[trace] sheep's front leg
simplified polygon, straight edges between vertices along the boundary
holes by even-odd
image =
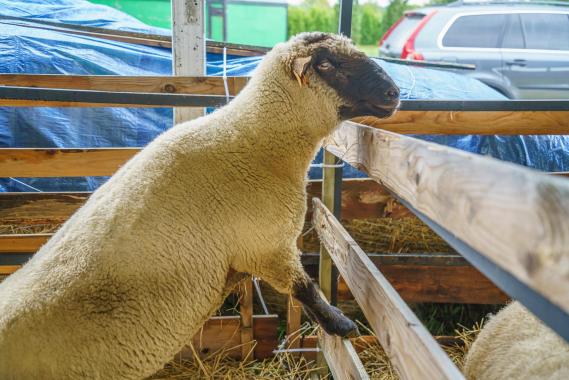
[[[279,292],[287,294],[291,294],[302,303],[305,310],[310,318],[321,326],[328,334],[337,335],[343,337],[352,337],[358,335],[358,329],[354,322],[344,316],[339,309],[329,304],[322,298],[309,276],[303,269],[298,252],[295,251],[288,254],[284,254],[279,255],[278,259],[270,260],[271,264],[265,266],[259,276]]]

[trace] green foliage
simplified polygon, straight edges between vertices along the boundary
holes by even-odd
[[[361,18],[359,21],[360,28],[360,37],[357,42],[364,45],[371,45],[376,44],[382,35],[381,31],[382,15],[382,10],[375,4],[371,3],[367,3],[359,7],[359,14]]]
[[[338,21],[337,10],[329,6],[326,0],[305,0],[305,2],[298,6],[289,6],[288,13],[288,31],[289,37],[298,33],[306,31],[336,32],[337,30]]]
[[[288,31],[289,37],[298,33],[305,31],[338,32],[339,5],[330,6],[327,0],[304,0],[303,3],[297,6],[289,6],[288,21]],[[381,36],[380,27],[381,23],[382,9],[376,3],[370,2],[360,5],[355,0],[352,19],[352,39],[358,44],[365,44],[369,45],[376,44]]]
[[[380,34],[382,35],[400,18],[409,7],[408,0],[391,0],[385,11],[382,22],[380,28]]]
[[[444,5],[452,3],[456,1],[457,0],[430,0],[428,4],[430,6]]]

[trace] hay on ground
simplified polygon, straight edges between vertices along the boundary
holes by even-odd
[[[374,253],[445,253],[454,251],[441,238],[426,225],[418,219],[409,217],[396,219],[387,217],[381,218],[360,219],[352,220],[343,220],[342,224],[358,244],[365,252]],[[312,229],[303,238],[303,250],[306,252],[317,252],[319,249],[319,240],[316,232]],[[308,231],[311,226],[306,226],[305,230]]]
[[[309,361],[295,353],[281,353],[272,358],[261,361],[239,361],[229,358],[224,351],[213,354],[207,358],[202,360],[195,354],[195,360],[175,360],[171,362],[162,370],[147,380],[171,380],[175,379],[192,380],[196,379],[219,380],[233,379],[240,380],[258,379],[267,380],[277,379],[296,380],[309,380],[312,374],[318,371],[314,361]],[[368,340],[356,339],[354,344],[364,365],[366,371],[372,380],[399,380],[397,373],[381,346]],[[463,328],[456,331],[456,343],[442,347],[458,368],[462,368],[465,356],[472,343],[480,330],[481,324],[477,324],[472,328]],[[360,324],[360,328],[366,334],[373,335],[372,331]]]

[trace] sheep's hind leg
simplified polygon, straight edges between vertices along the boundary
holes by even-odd
[[[342,314],[339,309],[329,304],[322,298],[309,276],[304,270],[300,261],[300,257],[296,251],[290,255],[279,255],[279,260],[275,260],[269,265],[264,266],[262,273],[259,277],[266,281],[279,292],[292,295],[301,302],[310,319],[316,322],[329,334],[344,337],[353,337],[359,334],[356,324]]]

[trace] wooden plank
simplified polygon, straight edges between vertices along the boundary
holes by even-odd
[[[314,199],[314,226],[318,230],[321,240],[326,246],[341,274],[349,286],[363,312],[402,379],[461,379],[463,376],[403,300],[336,219],[318,199]]]
[[[240,299],[239,308],[241,321],[240,328],[241,356],[242,360],[249,360],[253,359],[253,350],[254,346],[253,335],[253,291],[252,278],[249,278],[241,283],[239,291],[240,295]]]
[[[448,111],[401,111],[387,119],[380,119],[369,117],[355,118],[353,122],[358,122],[369,126],[402,134],[429,134],[462,135],[474,134],[489,135],[531,135],[554,134],[569,134],[569,111],[505,111],[488,112]]]
[[[253,315],[253,335],[256,342],[254,353],[254,357],[257,359],[264,359],[274,356],[273,351],[276,349],[279,342],[278,335],[278,330],[280,321],[278,315]]]
[[[433,222],[450,232],[449,238],[458,239],[475,251],[468,251],[480,267],[488,264],[486,274],[508,293],[521,301],[546,322],[563,321],[569,314],[569,279],[566,262],[569,255],[569,183],[565,178],[546,175],[520,166],[399,135],[347,122],[330,139],[327,148],[351,164],[364,170],[374,179],[380,182]],[[561,335],[568,334],[568,330],[560,331],[567,323],[559,323],[557,328],[551,325]],[[526,291],[532,288],[537,294]]]
[[[150,38],[144,38],[136,36],[122,35],[110,33],[76,30],[66,28],[51,26],[44,26],[20,23],[18,24],[11,23],[11,24],[41,30],[54,31],[67,34],[83,36],[106,40],[121,42],[126,43],[156,47],[169,48],[171,47],[171,42],[162,39]]]
[[[32,193],[10,192],[5,193],[0,193],[0,225],[10,225],[26,227],[41,224],[61,224],[66,220],[78,209],[83,205],[90,195],[90,192],[36,192]]]
[[[139,148],[105,148],[71,149],[58,148],[54,149],[16,148],[1,148],[0,153],[0,177],[59,177],[82,176],[110,176],[125,162],[141,150]]]
[[[52,234],[13,234],[9,235],[0,235],[0,253],[29,253],[36,252],[44,244],[48,241]]]
[[[25,226],[50,223],[55,224],[62,223],[74,213],[86,200],[90,196],[90,192],[31,192],[27,193],[0,193],[0,224],[9,224]],[[413,216],[410,212],[402,206],[394,201],[389,192],[376,182],[370,179],[347,179],[343,181],[342,196],[343,220],[373,218],[387,216],[395,218]],[[308,203],[307,221],[311,219],[312,211],[312,197],[321,197],[321,180],[310,180],[307,187]],[[124,162],[117,162],[118,167]]]
[[[42,74],[0,74],[0,85],[11,86],[49,88],[104,91],[158,93],[169,93],[215,95],[225,95],[225,91],[222,77],[188,76],[139,76],[95,75],[64,75]],[[246,84],[249,77],[227,77],[228,90],[231,96],[237,95]]]
[[[318,333],[318,343],[320,350],[316,358],[316,366],[320,368],[323,376],[328,376],[328,368],[332,374],[334,379],[357,379],[368,380],[369,378],[360,359],[357,354],[350,340],[327,334],[322,328]],[[323,291],[318,289],[321,297],[325,298]]]
[[[370,254],[368,256],[377,268],[381,268],[382,273],[406,302],[421,303],[454,303],[477,304],[503,304],[510,300],[508,296],[475,268],[465,261],[462,257],[453,255],[409,254],[396,255],[388,254],[384,255]],[[0,262],[10,265],[17,264],[22,260],[15,261],[5,254],[15,253],[19,255],[28,254],[35,251],[49,239],[50,234],[36,235],[27,234],[25,235],[0,235]],[[300,328],[301,306],[295,302],[292,307],[288,304],[287,327],[287,335],[291,335]],[[344,280],[340,277],[338,285],[338,300],[344,300],[354,299]],[[306,253],[303,257],[303,265],[310,271],[315,265],[313,256]],[[454,264],[448,260],[439,260],[441,255],[461,260]],[[292,337],[293,345],[297,343]],[[405,257],[407,260],[398,260]],[[318,259],[316,254],[316,263]]]
[[[21,269],[21,265],[10,265],[6,266],[0,266],[0,275],[2,275],[2,276],[11,274],[18,270],[20,267]]]
[[[477,304],[505,304],[510,298],[474,267],[468,264],[461,266],[436,266],[403,264],[399,265],[380,265],[374,263],[394,288],[407,303],[454,303]],[[353,299],[353,297],[344,279],[340,278],[338,286],[338,300],[344,300]]]
[[[322,194],[322,199],[324,204],[331,209],[333,213],[337,213],[341,210],[336,198],[336,188],[338,180],[335,168],[328,167],[324,167],[323,171]],[[333,275],[332,259],[326,250],[325,246],[321,244],[320,249],[319,278],[319,286],[326,299],[330,300],[332,299]],[[334,155],[328,152],[324,152],[323,165],[328,166],[336,164],[336,159]],[[334,300],[336,296],[334,293]]]
[[[198,355],[202,358],[208,357],[217,352],[224,351],[228,356],[238,360],[242,359],[240,328],[240,316],[222,316],[220,317],[211,317],[193,338],[192,343]],[[256,315],[253,318],[255,326],[253,330],[254,337],[258,342],[255,348],[255,358],[262,359],[272,356],[272,352],[276,347],[278,343],[277,339],[278,317],[277,315],[260,316]],[[187,346],[182,349],[180,354],[182,358],[193,359],[193,354],[191,348]]]
[[[341,219],[346,220],[375,218],[388,216],[394,218],[399,218],[408,216],[413,217],[413,214],[401,205],[397,203],[389,191],[375,181],[367,178],[355,178],[351,179],[344,179],[342,183],[341,213]],[[318,180],[312,180],[308,182],[306,191],[308,200],[307,209],[307,220],[311,220],[312,210],[312,197],[322,198],[322,181]]]
[[[358,354],[372,345],[376,345],[380,344],[376,336],[370,335],[363,335],[355,338],[350,338],[353,347]],[[434,338],[440,345],[452,347],[459,346],[463,346],[464,342],[460,338],[453,336],[434,336]],[[302,336],[301,347],[299,348],[311,349],[317,347],[319,336],[315,335]],[[308,360],[314,360],[316,355],[311,351],[304,351],[301,355]]]
[[[477,304],[505,304],[510,298],[486,277],[461,256],[456,254],[413,253],[397,254],[386,254],[366,253],[369,258],[388,280],[406,302],[423,303],[454,303]],[[318,253],[303,253],[302,262],[306,270],[310,273],[314,273],[318,263]],[[344,280],[340,277],[338,287],[338,300],[354,299]]]
[[[302,310],[302,305],[300,302],[290,295],[289,294],[287,305],[286,331],[287,347],[290,348],[299,348],[300,346],[301,340],[299,336],[301,324]]]
[[[227,104],[227,97],[220,95],[186,94],[166,93],[155,93],[112,91],[80,90],[74,89],[46,88],[9,86],[0,86],[0,105],[4,106],[19,107],[45,106],[50,107],[134,107],[160,108],[169,107],[219,107]]]
[[[82,25],[46,21],[37,19],[31,20],[28,18],[14,17],[4,15],[0,17],[0,23],[24,26],[31,28],[60,31],[70,34],[77,34],[97,38],[149,46],[171,48],[171,37],[164,35],[134,32]],[[221,53],[224,47],[227,49],[227,54],[231,55],[246,56],[257,56],[264,55],[270,48],[249,45],[216,41],[206,41],[206,46],[207,52],[214,53]]]
[[[205,19],[204,0],[197,1],[193,0],[172,0],[172,42],[173,72],[175,76],[201,76],[205,75],[206,69],[205,30]],[[204,108],[174,108],[174,123],[176,124],[197,118],[204,115]]]
[[[339,337],[329,335],[322,331],[319,334],[319,344],[334,379],[370,379],[352,344],[349,339],[343,339]]]

